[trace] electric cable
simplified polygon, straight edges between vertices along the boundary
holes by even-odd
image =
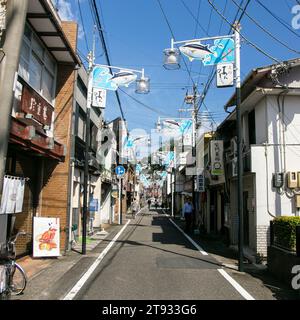
[[[245,15],[258,27],[271,37],[271,38],[285,47],[289,50],[297,54],[300,54],[300,51],[298,51],[292,48],[287,44],[276,37],[269,31],[265,28],[255,19],[250,16],[245,9]],[[241,9],[240,5],[234,0],[231,0],[237,7]]]
[[[254,0],[263,8],[276,20],[283,26],[291,32],[296,36],[300,38],[300,35],[293,30],[287,22],[286,22],[278,16],[273,12],[259,0]]]

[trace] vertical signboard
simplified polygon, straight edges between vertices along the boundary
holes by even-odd
[[[60,222],[59,218],[35,217],[34,216],[33,233],[33,257],[55,257],[60,256]]]
[[[219,63],[217,66],[217,87],[229,87],[234,85],[234,70],[233,63]]]
[[[219,176],[224,174],[223,157],[223,141],[221,140],[213,140],[210,142],[211,166],[211,174],[214,175]]]
[[[107,91],[103,89],[94,88],[93,91],[92,99],[92,103],[93,107],[99,108],[101,109],[105,109],[106,105],[106,93]]]

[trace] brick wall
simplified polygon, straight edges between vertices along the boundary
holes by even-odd
[[[58,164],[53,171],[52,165],[49,161],[45,164],[44,173],[44,184],[42,204],[42,216],[49,217],[55,217],[60,218],[61,239],[60,243],[61,251],[64,252],[66,244],[68,223],[68,187],[70,164],[71,131],[73,104],[73,97],[75,74],[71,66],[60,65],[58,68],[57,83],[57,94],[55,108],[54,135],[56,140],[65,145],[66,149],[65,161]],[[48,179],[49,174],[49,170],[53,172]]]
[[[55,217],[60,218],[60,245],[61,253],[64,253],[67,245],[68,217],[69,219],[68,204],[68,197],[69,173],[71,169],[70,165],[71,137],[74,89],[76,79],[75,76],[74,66],[68,65],[58,65],[55,109],[54,132],[54,138],[65,146],[66,150],[65,161],[60,163],[53,169],[53,164],[48,161],[45,165],[44,185],[42,203],[42,216],[48,217]],[[72,47],[75,51],[77,44],[77,24],[73,22],[62,22],[62,27]],[[47,173],[52,172],[50,178]]]

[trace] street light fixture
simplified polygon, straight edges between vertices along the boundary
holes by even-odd
[[[120,71],[118,72],[113,74],[113,76],[109,81],[113,82],[115,85],[120,86],[124,86],[128,87],[131,83],[135,81],[136,83],[136,88],[135,92],[139,94],[146,94],[150,92],[150,79],[149,77],[145,77],[144,70],[145,69],[139,70],[138,70],[113,66],[104,65],[100,64],[95,64],[94,67],[102,67],[110,69],[115,69]],[[137,73],[141,73],[141,76],[138,80],[136,72]]]
[[[136,81],[136,93],[144,94],[149,93],[150,89],[150,79],[144,76],[144,69],[140,70],[128,69],[112,66],[97,64],[94,63],[95,57],[95,48],[92,50],[88,55],[88,60],[89,64],[88,69],[88,87],[86,121],[85,150],[84,180],[83,208],[82,213],[82,254],[85,255],[86,253],[87,219],[88,211],[88,189],[89,167],[89,159],[90,137],[90,111],[91,113],[93,90],[96,89],[101,89],[106,90],[109,88],[102,88],[97,86],[96,85],[94,89],[94,74],[95,68],[100,67],[111,69],[116,69],[120,71],[114,74],[109,80],[115,84],[116,89],[120,86],[129,86],[132,82]],[[141,78],[137,79],[136,73],[141,73]],[[120,178],[120,186],[122,189],[122,183]],[[93,46],[95,47],[95,41]]]
[[[198,39],[179,41],[175,41],[171,38],[171,49],[164,49],[164,67],[167,69],[177,69],[180,67],[179,60],[179,52],[188,57],[190,61],[197,60],[204,60],[209,56],[215,55],[208,46],[202,44],[202,41],[210,40],[229,39],[234,42],[235,58],[235,76],[236,98],[236,110],[237,132],[237,167],[238,171],[237,192],[237,208],[239,219],[239,241],[238,245],[239,257],[239,271],[243,271],[244,268],[243,263],[243,259],[244,255],[243,250],[244,241],[243,239],[244,235],[243,208],[243,175],[242,142],[242,134],[241,111],[240,109],[241,105],[241,75],[240,50],[241,46],[240,37],[240,25],[238,22],[233,25],[234,33],[230,35],[210,37]],[[225,47],[217,57],[210,58],[213,62],[209,65],[213,65],[224,60],[228,55],[224,53]],[[193,113],[194,127],[196,127],[197,114],[198,110],[195,101],[195,85],[194,88],[194,97],[193,101],[194,107]],[[194,131],[195,135],[195,138],[193,142],[193,150],[195,149],[196,135],[196,131]],[[179,44],[184,44],[178,49],[173,46]],[[228,49],[228,53],[229,55],[232,51]]]

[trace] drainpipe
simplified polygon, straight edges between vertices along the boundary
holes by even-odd
[[[69,172],[68,182],[67,215],[67,221],[68,231],[66,237],[67,238],[65,246],[65,251],[69,251],[72,249],[71,242],[72,235],[73,213],[73,192],[75,163],[74,164],[75,156],[75,136],[76,114],[76,93],[77,87],[78,69],[76,68],[74,72],[74,80],[75,78],[73,89],[73,104],[72,109],[73,107],[71,122],[71,134],[70,149]]]

